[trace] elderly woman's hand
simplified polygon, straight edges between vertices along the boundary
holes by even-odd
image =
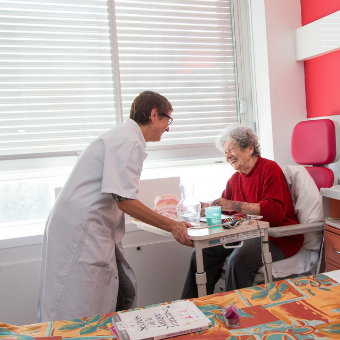
[[[201,202],[200,201],[201,207],[201,216],[205,216],[205,208],[210,206],[210,205],[209,203]]]
[[[233,201],[228,200],[221,197],[221,198],[215,200],[211,202],[210,206],[221,206],[221,210],[224,211],[232,211],[234,210],[232,205],[233,203]]]

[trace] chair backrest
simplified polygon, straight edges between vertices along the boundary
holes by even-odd
[[[340,156],[340,128],[337,122],[327,119],[322,119],[318,120],[311,120],[298,123],[293,130],[291,142],[291,154],[294,160],[298,165],[289,165],[285,166],[283,171],[292,196],[296,215],[301,224],[316,222],[321,222],[323,219],[322,202],[321,196],[319,191],[321,187],[330,187],[337,183],[337,178],[331,169],[327,168],[327,165],[338,160]],[[316,274],[319,270],[318,261],[322,245],[322,231],[310,231],[304,234],[304,243],[302,249],[292,257],[272,263],[273,276],[281,278],[296,275],[304,275],[308,272]],[[258,274],[254,282],[261,282]],[[264,270],[262,266],[259,271],[263,274]]]
[[[337,184],[337,177],[333,171],[326,166],[331,163],[336,162],[340,157],[340,127],[338,123],[329,119],[319,119],[300,122],[294,127],[291,142],[291,155],[295,162],[305,166],[306,171],[302,171],[301,166],[287,166],[284,171],[288,185],[289,185],[294,203],[295,211],[300,223],[306,223],[322,221],[323,219],[321,194],[319,194],[320,188],[327,188]],[[312,250],[317,250],[321,241],[320,233],[316,232],[310,232],[305,234],[304,248]],[[300,193],[300,199],[297,198]],[[309,173],[310,177],[306,174]]]
[[[337,177],[332,170],[326,167],[326,166],[339,160],[340,156],[340,127],[337,122],[329,119],[321,119],[319,120],[310,120],[301,122],[296,125],[293,130],[291,142],[291,153],[292,157],[297,164],[306,165],[306,169],[314,180],[319,190],[322,188],[327,188],[337,184]]]

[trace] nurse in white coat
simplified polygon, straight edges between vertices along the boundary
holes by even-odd
[[[177,241],[183,245],[192,246],[187,231],[188,223],[174,221],[156,213],[145,206],[138,199],[139,178],[141,174],[143,162],[146,157],[145,149],[147,141],[159,141],[163,133],[170,129],[172,106],[165,97],[150,91],[143,91],[133,102],[130,113],[130,119],[105,133],[92,142],[82,153],[69,178],[58,196],[47,222],[44,238],[38,302],[38,322],[72,319],[113,312],[119,309],[134,308],[136,300],[136,280],[133,272],[124,258],[121,240],[125,233],[124,212],[147,223],[171,232]]]

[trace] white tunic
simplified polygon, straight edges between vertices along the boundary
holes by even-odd
[[[130,119],[105,133],[92,142],[82,153],[71,174],[58,197],[47,221],[43,244],[42,263],[40,277],[38,312],[38,322],[78,318],[107,313],[115,311],[119,281],[116,260],[122,263],[124,270],[136,289],[136,280],[132,270],[124,259],[121,241],[125,233],[124,213],[120,210],[110,194],[113,193],[131,199],[138,199],[139,178],[141,174],[143,162],[147,155],[145,151],[146,143],[142,133],[137,123]]]

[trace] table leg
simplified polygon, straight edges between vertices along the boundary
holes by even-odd
[[[261,236],[262,246],[263,255],[266,268],[267,268],[268,278],[267,277],[266,272],[264,273],[265,279],[265,283],[272,282],[272,258],[271,254],[269,250],[268,236],[268,232],[267,229],[262,229],[263,231],[263,235]]]
[[[197,241],[194,241],[194,243],[196,254],[196,262],[197,268],[196,277],[196,281],[198,292],[198,297],[201,297],[207,295],[206,284],[207,280],[205,271],[204,271],[202,247],[201,242]]]

